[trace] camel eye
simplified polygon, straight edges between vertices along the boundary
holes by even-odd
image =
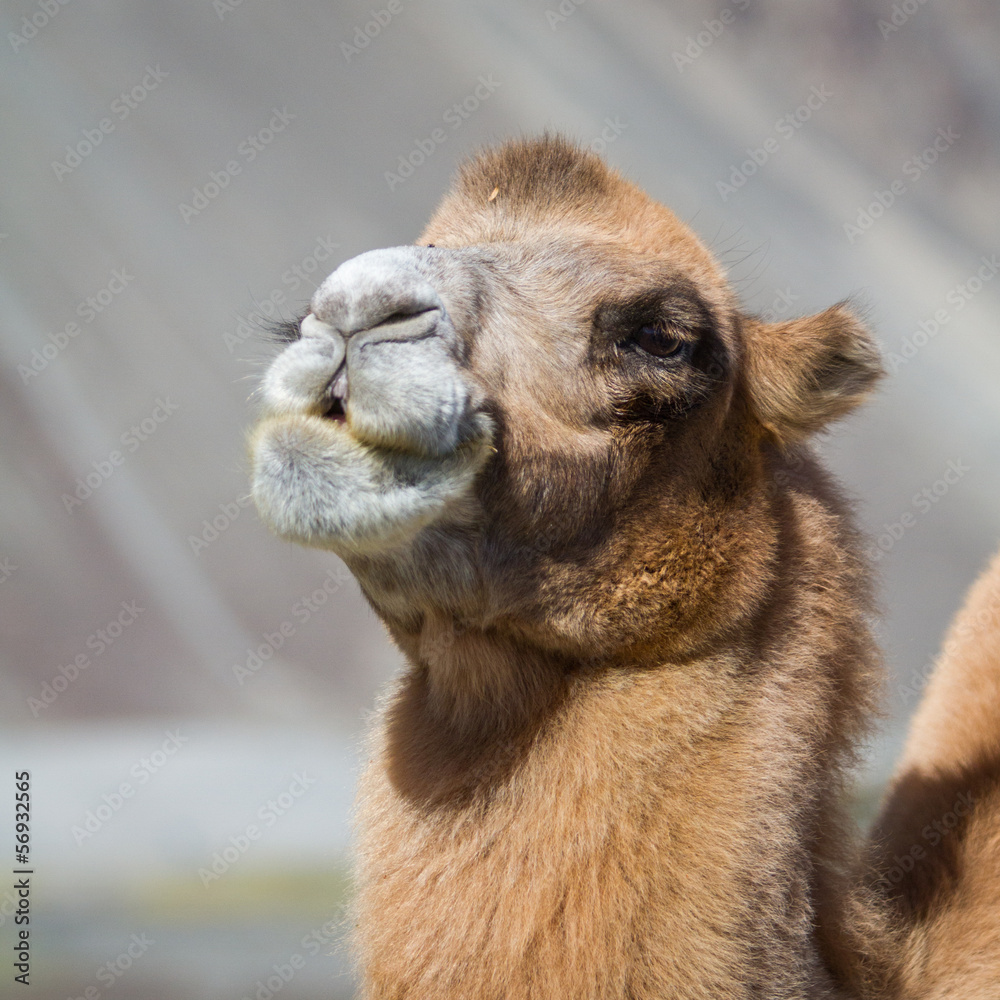
[[[662,359],[678,359],[684,357],[690,345],[687,341],[681,339],[660,327],[651,325],[643,325],[633,336],[632,341],[642,351],[654,357]]]

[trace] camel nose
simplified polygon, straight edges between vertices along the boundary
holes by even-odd
[[[439,322],[444,311],[443,303],[434,287],[418,268],[421,250],[415,247],[397,247],[366,252],[345,262],[324,281],[313,297],[312,314],[317,320],[339,332],[346,339],[362,333],[370,343],[384,339],[403,340],[420,338]]]
[[[399,247],[367,252],[344,263],[324,281],[313,297],[310,314],[301,323],[301,338],[279,357],[265,381],[265,397],[274,411],[299,409],[342,421],[358,440],[370,445],[438,457],[447,455],[480,429],[476,419],[478,392],[460,365],[459,336],[437,288],[454,297],[464,272],[459,262],[441,259],[435,272],[429,265],[425,248]]]
[[[313,298],[311,315],[302,322],[302,336],[340,338],[345,343],[346,356],[327,388],[332,414],[344,414],[353,381],[377,395],[379,388],[373,381],[382,381],[384,389],[392,380],[383,378],[378,362],[370,351],[364,354],[368,371],[362,371],[362,349],[381,343],[403,343],[437,335],[449,340],[450,324],[444,322],[444,306],[434,287],[418,268],[422,249],[414,247],[397,247],[366,252],[345,262],[325,280]],[[411,360],[417,355],[397,353],[397,359],[407,357]],[[350,365],[355,378],[347,371]]]

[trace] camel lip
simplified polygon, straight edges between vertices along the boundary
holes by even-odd
[[[449,510],[471,497],[475,477],[487,458],[484,440],[466,440],[446,456],[430,456],[359,440],[348,426],[330,426],[340,423],[314,414],[277,414],[263,418],[251,432],[248,443],[252,469],[252,493],[261,517],[281,537],[311,546],[332,549],[344,558],[388,552],[410,545],[422,530],[441,518],[450,518]]]
[[[359,435],[345,412],[337,414],[312,408],[307,410],[292,412],[270,412],[262,415],[251,435],[265,427],[276,428],[282,426],[311,426],[314,432],[328,435],[330,440],[341,440],[348,439],[365,450],[376,454],[391,455],[422,461],[432,466],[462,453],[467,453],[490,443],[492,436],[488,433],[475,434],[459,441],[451,451],[441,454],[428,454],[418,449],[384,441],[373,440],[364,435]]]

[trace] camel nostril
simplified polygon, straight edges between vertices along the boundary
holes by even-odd
[[[419,324],[437,309],[443,309],[443,305],[432,283],[423,272],[419,249],[415,247],[399,247],[366,252],[344,262],[324,280],[312,298],[312,312],[320,322],[333,328],[346,338],[385,325],[401,328]]]
[[[428,313],[434,312],[438,307],[435,305],[430,306],[420,305],[415,305],[411,308],[398,308],[384,318],[379,319],[377,323],[372,325],[380,327],[403,322]]]

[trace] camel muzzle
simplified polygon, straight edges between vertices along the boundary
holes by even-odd
[[[432,268],[426,248],[402,247],[368,252],[345,262],[321,284],[300,327],[300,337],[280,354],[266,374],[262,386],[264,414],[251,442],[255,465],[254,494],[263,515],[280,534],[315,544],[326,538],[332,548],[359,551],[399,543],[430,522],[444,505],[469,489],[493,429],[481,407],[481,395],[460,367],[461,344],[451,314],[434,286],[441,281],[461,288],[461,262],[438,256]],[[443,264],[456,280],[430,275]]]

